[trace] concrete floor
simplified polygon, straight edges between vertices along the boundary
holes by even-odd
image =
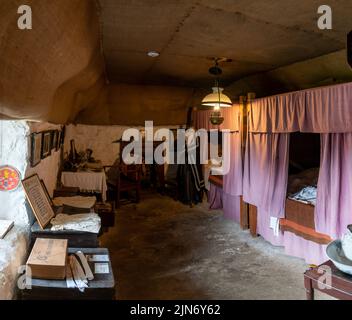
[[[303,284],[303,273],[307,267],[304,261],[285,255],[281,248],[274,247],[261,238],[253,239],[248,232],[241,230],[237,224],[223,219],[221,211],[209,211],[206,203],[191,208],[164,196],[153,194],[145,194],[140,204],[123,206],[117,213],[116,226],[102,236],[101,245],[109,248],[117,284],[117,297],[122,300],[139,299],[143,300],[160,299],[305,299],[305,292]],[[317,298],[328,298],[318,294]]]

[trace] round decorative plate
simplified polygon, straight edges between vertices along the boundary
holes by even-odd
[[[11,191],[16,190],[19,185],[21,181],[21,179],[19,171],[15,168],[11,166],[0,166],[0,191]]]

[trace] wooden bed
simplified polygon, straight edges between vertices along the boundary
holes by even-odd
[[[320,244],[329,244],[332,240],[329,236],[316,232],[315,227],[315,207],[314,205],[287,198],[286,201],[285,214],[285,218],[280,220],[280,227],[281,231],[294,233],[296,235],[310,241]],[[289,176],[288,189],[288,194],[294,194],[305,186],[312,185],[316,185],[317,182],[319,169],[318,168],[314,168],[302,172],[296,175]],[[257,235],[256,229],[257,227],[257,207],[250,205],[249,211],[250,223],[250,229],[253,236]]]
[[[315,213],[314,215],[315,207],[312,205],[289,199],[286,199],[286,215],[285,219],[280,219],[280,229],[285,232],[291,232],[307,240],[315,242],[319,244],[329,244],[332,240],[329,236],[316,232],[315,227]]]

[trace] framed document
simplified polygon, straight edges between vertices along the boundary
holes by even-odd
[[[50,223],[51,219],[55,217],[55,215],[50,202],[41,182],[37,174],[36,174],[22,181],[22,183],[27,199],[40,226],[43,229]]]
[[[41,158],[42,142],[42,133],[33,133],[31,136],[31,167],[35,167],[37,165],[41,162]]]

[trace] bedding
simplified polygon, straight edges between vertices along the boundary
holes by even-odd
[[[317,187],[313,186],[309,186],[304,188],[298,192],[288,197],[289,199],[297,201],[315,206],[316,205],[317,191]]]
[[[310,186],[315,187],[317,186],[319,174],[319,168],[310,168],[312,169],[305,170],[299,173],[294,175],[290,175],[288,179],[288,188],[287,192],[288,196],[291,196],[298,193],[299,192],[303,189]]]
[[[317,232],[315,226],[315,209],[317,194],[317,185],[319,174],[319,168],[313,168],[301,172],[298,174],[290,175],[288,181],[288,196],[286,200],[285,214],[285,219],[280,219],[280,227],[281,231],[294,233],[295,235],[322,245],[328,244],[331,240],[329,236]]]

